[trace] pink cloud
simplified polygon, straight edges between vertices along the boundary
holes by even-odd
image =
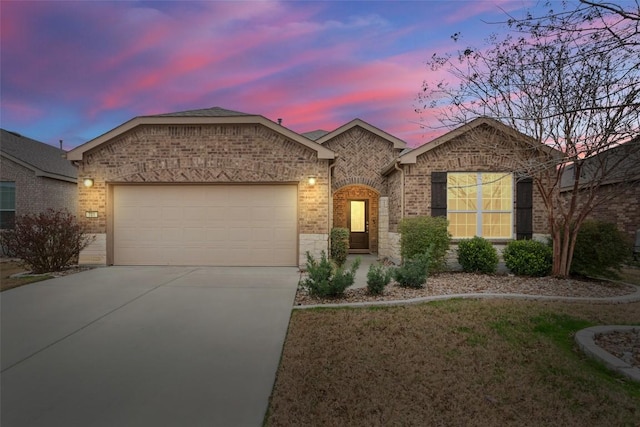
[[[42,109],[27,103],[13,100],[2,100],[3,110],[7,112],[3,118],[4,121],[8,119],[27,125],[43,118],[47,112]],[[8,113],[11,117],[5,117]]]

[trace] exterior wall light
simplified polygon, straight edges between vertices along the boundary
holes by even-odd
[[[312,186],[316,184],[316,177],[314,176],[310,176],[308,179],[308,184]]]
[[[94,184],[94,180],[91,178],[85,178],[83,181],[84,186],[87,187],[92,187]]]

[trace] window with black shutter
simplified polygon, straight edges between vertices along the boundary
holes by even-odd
[[[533,219],[532,215],[533,201],[533,182],[531,178],[520,178],[516,185],[516,238],[519,240],[532,238],[533,226],[532,228]]]
[[[435,217],[442,216],[447,217],[447,172],[432,172],[431,177],[431,216]]]

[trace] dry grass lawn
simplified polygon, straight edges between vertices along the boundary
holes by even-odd
[[[31,276],[19,277],[9,277],[15,274],[27,271],[25,267],[14,261],[4,261],[0,263],[0,291],[3,291],[17,287],[31,283],[52,278],[54,276],[46,275]]]
[[[640,324],[640,303],[614,305],[491,300],[452,300],[426,304],[385,308],[296,310],[293,314],[265,424],[269,426],[487,426],[640,426],[640,385],[612,374],[577,351],[573,341],[575,331],[594,324]]]

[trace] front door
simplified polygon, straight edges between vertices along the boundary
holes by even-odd
[[[350,231],[350,237],[349,241],[350,245],[350,249],[359,250],[364,250],[369,249],[369,234],[368,229],[369,225],[368,204],[368,200],[349,200],[349,204],[348,227]]]

